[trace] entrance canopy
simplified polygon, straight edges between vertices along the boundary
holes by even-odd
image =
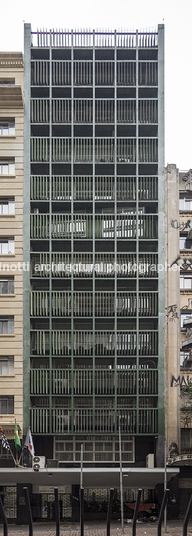
[[[66,468],[40,469],[39,472],[35,472],[32,468],[16,468],[0,468],[0,486],[6,486],[15,485],[19,483],[24,485],[29,484],[41,486],[65,486],[73,484],[80,485],[80,475],[81,471],[80,467]],[[123,469],[123,488],[140,488],[153,489],[158,484],[164,482],[165,474],[164,468],[155,468],[151,469],[147,468],[140,468],[128,467]],[[120,472],[119,468],[83,467],[83,486],[86,488],[118,488],[120,480]],[[177,467],[166,467],[166,477],[168,481],[181,470]]]

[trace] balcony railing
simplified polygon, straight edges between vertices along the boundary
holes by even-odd
[[[140,409],[139,412],[139,433],[142,434],[156,434],[158,430],[158,410],[156,409]]]
[[[136,394],[136,386],[137,378],[136,371],[123,371],[123,370],[117,372],[117,394],[119,395]]]
[[[30,412],[31,414],[31,429],[32,433],[37,433],[46,434],[50,433],[49,420],[49,408],[37,408],[33,407],[35,408],[31,408]]]
[[[31,369],[30,374],[30,389],[31,395],[34,394],[34,395],[41,394],[49,394],[49,370],[43,369]]]
[[[94,267],[92,254],[75,253],[73,257],[73,264],[71,261],[71,253],[53,253],[50,261],[50,255],[46,253],[32,255],[31,268],[31,277],[48,277],[51,269],[53,277],[57,278],[60,277],[71,277],[72,272],[75,277],[90,277],[95,270],[95,277],[114,277],[116,270],[117,274],[117,277],[136,277],[136,269],[139,273],[139,277],[144,277],[157,278],[157,273],[158,254],[143,254],[139,256],[139,262],[137,268],[137,259],[135,254],[118,254],[116,262],[115,261],[114,254],[107,254],[101,253],[95,254],[95,265]],[[154,298],[154,303],[156,303],[156,298]],[[156,311],[156,305],[153,307]],[[140,309],[142,312],[142,304]]]
[[[56,433],[60,434],[65,433],[70,433],[71,431],[71,411],[67,409],[59,408],[54,408],[52,411],[52,429],[53,433]]]
[[[72,235],[74,239],[81,238],[89,239],[93,238],[93,216],[85,214],[74,215],[72,222],[71,215],[61,214],[53,214],[52,217],[51,229],[50,227],[48,214],[31,214],[31,239],[48,239],[50,236],[54,239],[71,239]],[[128,238],[136,239],[137,220],[135,215],[131,215],[127,214],[123,215],[118,215],[115,222],[115,215],[96,215],[95,220],[95,238],[98,239],[119,238],[123,239]],[[158,220],[156,215],[140,215],[138,222],[138,237],[142,239],[157,239],[158,233],[157,226]]]
[[[148,394],[157,394],[158,392],[158,370],[140,370],[139,373],[139,394],[147,395]]]
[[[136,355],[137,349],[137,335],[136,331],[123,332],[119,331],[117,333],[115,342],[115,331],[95,331],[95,347],[94,349],[95,355],[114,355],[116,350],[118,355]],[[52,330],[52,351],[53,355],[71,355],[71,349],[73,348],[74,355],[93,355],[93,332],[89,331],[74,331],[73,338],[73,343],[71,340],[71,331]],[[154,356],[158,354],[158,331],[147,331],[143,332],[139,332],[138,346],[139,356]],[[49,332],[42,330],[32,330],[31,335],[31,350],[33,354],[44,355],[49,351]]]
[[[107,176],[95,176],[95,201],[111,201],[115,199],[115,186],[114,177],[105,175]],[[68,200],[72,200],[72,186],[71,177],[69,176],[56,175],[52,177],[52,199],[55,201]],[[93,200],[93,178],[90,176],[85,176],[75,176],[73,184],[73,200]],[[50,181],[49,176],[35,175],[31,175],[31,200],[49,200],[50,194]],[[136,177],[117,176],[116,188],[117,200],[136,200]],[[158,200],[158,177],[139,177],[138,188],[138,194],[139,200]]]
[[[97,433],[115,433],[115,409],[95,409],[93,420],[93,408],[82,408],[73,410],[74,433]],[[71,433],[72,429],[72,414],[71,410],[62,408],[52,408],[51,431],[49,424],[49,408],[43,408],[33,407],[31,410],[31,427],[32,433],[38,434],[57,433],[55,434]],[[139,411],[139,434],[156,434],[158,429],[158,409],[143,409]],[[127,434],[136,433],[136,421],[137,411],[134,409],[125,408],[118,411],[118,416],[116,424],[117,430],[119,418],[121,418],[121,432]]]
[[[53,394],[62,394],[69,395],[71,392],[71,371],[67,370],[57,369],[53,369],[52,372],[52,390]]]
[[[94,372],[94,380],[95,390],[93,390],[93,370],[87,369],[75,369],[73,373],[73,395],[101,395],[113,395],[115,392],[115,370],[97,369]],[[136,395],[137,375],[136,370],[118,370],[116,373],[116,383],[117,395]],[[50,391],[49,385],[50,373],[48,369],[31,369],[30,376],[31,395],[48,395]],[[71,395],[71,371],[66,369],[53,369],[51,374],[52,376],[52,395]],[[156,395],[158,392],[158,370],[139,370],[139,395]]]
[[[53,123],[67,123],[71,121],[71,99],[61,99],[57,98],[52,100],[52,119]],[[136,101],[123,99],[123,100],[117,99],[117,123],[136,123]],[[49,99],[36,98],[31,100],[31,123],[49,123]],[[74,99],[74,122],[93,122],[93,101],[88,99]],[[95,121],[100,123],[105,122],[114,122],[114,100],[96,99],[95,102]],[[153,123],[157,123],[158,119],[157,114],[157,99],[147,100],[139,100],[139,122],[148,124]]]

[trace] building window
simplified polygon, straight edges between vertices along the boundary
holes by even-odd
[[[9,199],[5,198],[0,198],[0,215],[10,215],[15,214],[15,203],[14,198]]]
[[[190,449],[192,448],[192,429],[188,428],[181,428],[181,450]]]
[[[0,356],[0,375],[13,375],[14,373],[14,357],[12,356]]]
[[[84,437],[80,439],[76,437],[70,438],[69,436],[68,441],[63,441],[63,437],[56,436],[55,441],[55,457],[60,461],[70,462],[73,461],[80,462],[81,456],[81,444],[83,444],[83,458],[84,462],[114,462],[119,461],[119,442],[116,442],[114,437],[109,436],[93,437],[88,435],[86,439]],[[122,461],[135,463],[135,459],[134,438],[127,436],[126,440],[122,440]]]
[[[8,78],[1,78],[0,81],[0,85],[15,85],[15,79],[10,78],[6,79]]]
[[[185,247],[186,237],[180,236],[180,249],[185,249]]]
[[[11,136],[15,135],[15,121],[11,119],[0,119],[0,136]]]
[[[185,321],[190,319],[192,324],[192,315],[190,314],[182,314],[180,315],[181,321],[181,328],[185,327],[184,322],[185,324]]]
[[[8,316],[6,317],[0,316],[0,335],[3,334],[14,334],[14,316]]]
[[[12,238],[0,238],[0,254],[3,255],[14,254],[14,239]]]
[[[192,274],[188,274],[184,275],[180,275],[180,289],[191,289],[192,287]]]
[[[14,278],[12,277],[8,278],[0,278],[0,294],[14,294]]]
[[[15,162],[13,160],[3,161],[1,159],[0,164],[0,175],[15,175]]]
[[[191,350],[187,351],[180,351],[180,366],[186,368],[192,368],[192,354]]]
[[[182,198],[180,199],[179,200],[179,210],[188,211],[192,211],[192,199],[188,198]]]
[[[14,412],[14,396],[10,395],[8,396],[0,396],[0,414],[13,414]]]

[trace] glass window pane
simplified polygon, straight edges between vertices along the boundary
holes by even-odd
[[[63,451],[64,449],[64,442],[58,442],[58,440],[55,444],[55,450],[58,451]]]
[[[104,450],[103,447],[103,443],[99,442],[96,442],[95,445],[95,451],[103,451]]]
[[[6,372],[3,372],[4,367],[4,363],[7,363],[5,362],[1,359],[0,360],[0,374],[6,374]]]
[[[14,375],[14,358],[8,358],[8,374],[12,375],[13,373]]]
[[[5,280],[1,282],[2,286],[2,294],[7,294],[8,292],[8,281]]]
[[[192,319],[191,315],[187,314],[189,315],[183,314],[181,314],[181,327],[183,327],[183,323],[186,319],[187,320],[191,318]]]
[[[185,208],[184,206],[185,210],[191,210],[192,202],[192,200],[190,199],[185,199]]]
[[[9,240],[9,242],[8,247],[9,245],[8,253],[10,254],[14,254],[14,240]]]
[[[14,332],[14,319],[10,318],[8,320],[8,332],[9,334],[13,334]]]
[[[14,123],[10,123],[9,128],[9,135],[15,135],[15,124]]]
[[[2,414],[6,414],[7,412],[7,404],[5,398],[1,397],[0,398],[0,413]]]
[[[6,320],[2,320],[4,319],[0,320],[0,334],[7,334],[8,332],[8,321]]]
[[[8,124],[4,124],[3,126],[2,124],[2,135],[8,135]]]
[[[11,357],[0,358],[0,374],[14,374],[14,359],[15,358]]]
[[[189,277],[190,278],[186,278],[188,277],[184,278],[184,288],[186,289],[190,289],[191,287],[191,278]]]
[[[110,442],[108,442],[104,444],[105,448],[105,451],[112,451],[113,449],[113,444]]]
[[[2,172],[1,170],[2,174],[8,174],[8,162],[7,164],[5,163],[3,164],[2,165]]]
[[[9,174],[10,174],[14,175],[15,173],[15,164],[14,163],[10,163],[9,166]]]
[[[12,396],[8,396],[7,399],[8,399],[7,404],[7,413],[8,413],[12,414],[14,411],[14,397]]]
[[[2,254],[8,254],[8,242],[2,242],[2,247],[1,248]]]
[[[84,448],[85,446],[85,451],[92,451],[93,449],[93,443],[92,442],[90,443],[85,443]]]
[[[5,201],[2,206],[2,213],[4,214],[8,214],[9,213],[9,209],[8,202],[6,203]]]
[[[180,237],[180,249],[185,249],[185,244],[186,238],[184,237]]]
[[[73,451],[73,443],[71,442],[66,442],[65,445],[65,450],[68,451]]]
[[[15,202],[13,201],[9,201],[9,214],[15,214]]]
[[[10,279],[9,281],[8,290],[9,294],[14,294],[14,279]]]

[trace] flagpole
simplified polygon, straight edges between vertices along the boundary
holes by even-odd
[[[24,451],[24,446],[22,446],[22,448],[20,456],[18,462],[18,464],[20,464],[21,458]]]
[[[122,459],[121,442],[121,426],[119,423],[119,449],[120,467],[120,486],[121,504],[121,520],[122,534],[124,534],[124,513],[123,496],[123,486],[122,469]],[[119,418],[119,422],[121,422],[121,418]]]
[[[12,452],[11,448],[9,449],[15,464],[15,466],[18,466],[18,464]]]

